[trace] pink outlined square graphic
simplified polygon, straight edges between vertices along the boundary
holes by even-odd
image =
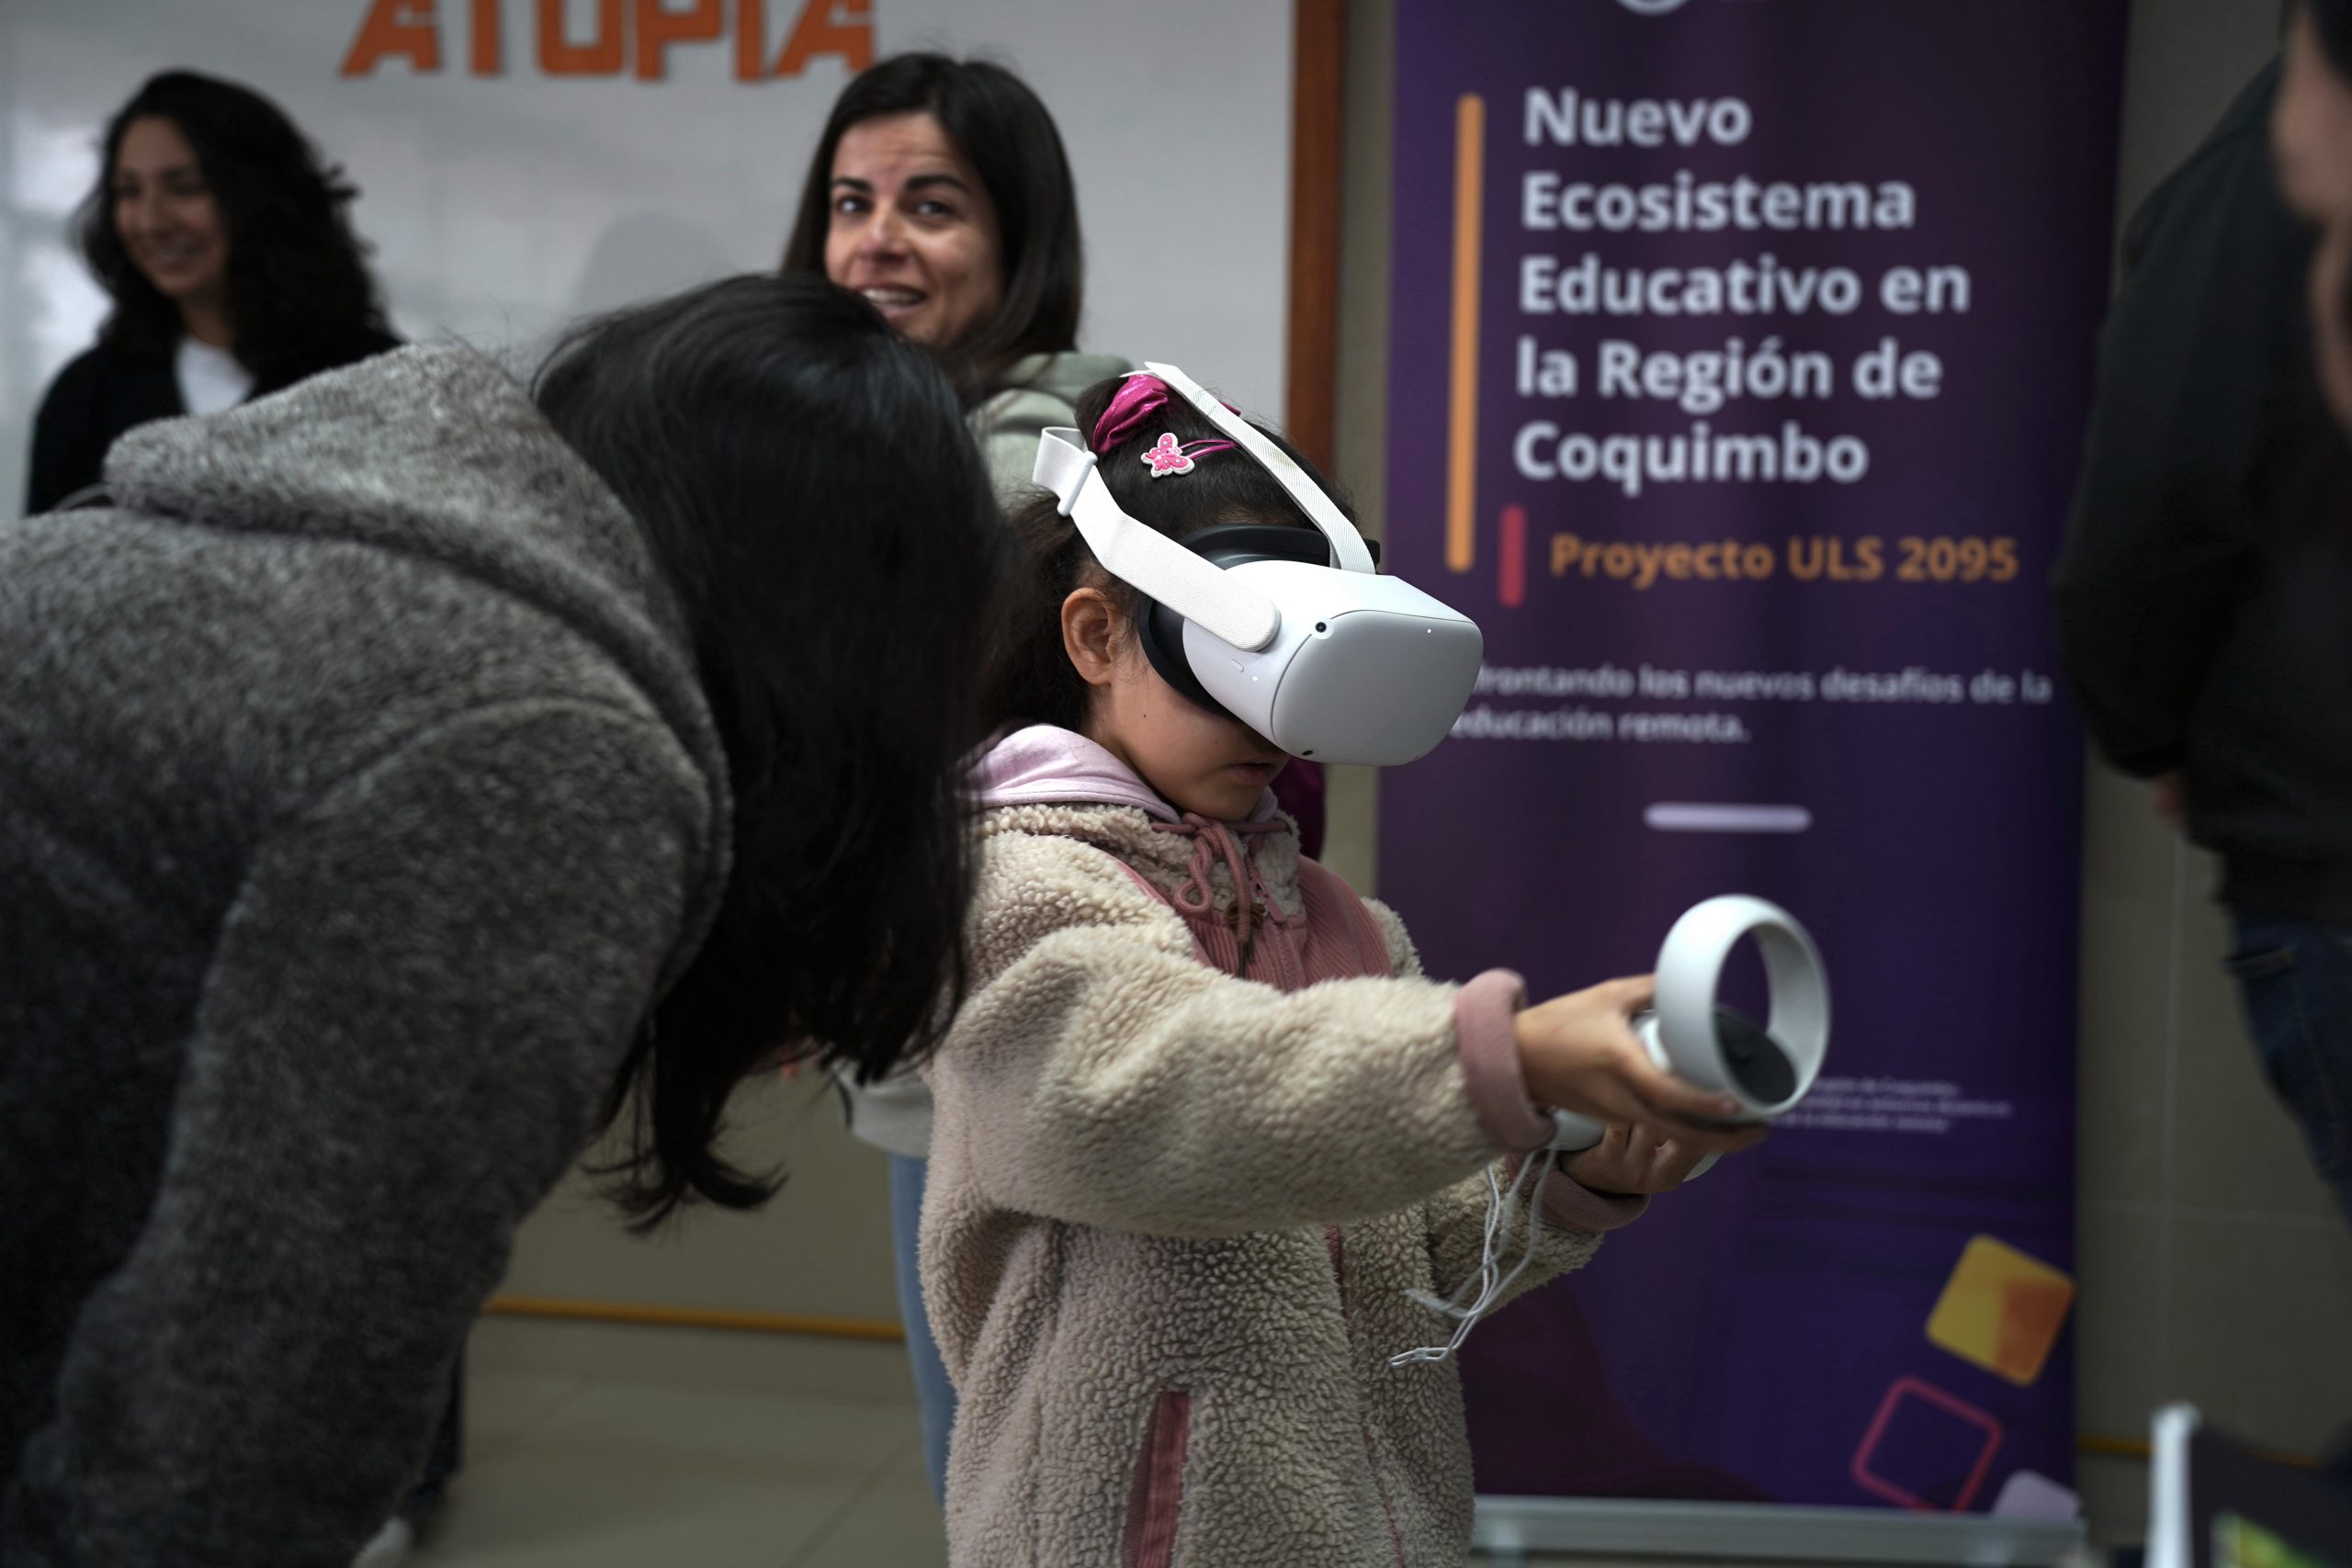
[[[1969,1506],[1982,1485],[2006,1434],[2000,1422],[1989,1414],[1915,1377],[1904,1376],[1891,1385],[1852,1460],[1850,1472],[1856,1483],[1873,1495],[1915,1510],[1962,1512]],[[1946,1506],[1924,1497],[1872,1470],[1871,1462],[1905,1401],[1918,1401],[1985,1433],[1984,1442],[1955,1499]]]

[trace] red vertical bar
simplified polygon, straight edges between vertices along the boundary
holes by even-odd
[[[1521,505],[1513,504],[1503,508],[1500,514],[1500,536],[1498,556],[1498,596],[1504,606],[1516,607],[1523,603],[1525,592],[1526,513]]]

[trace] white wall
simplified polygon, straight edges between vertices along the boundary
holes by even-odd
[[[486,0],[502,19],[503,74],[470,71],[472,0],[407,0],[406,12],[436,20],[441,68],[428,75],[394,58],[363,77],[339,74],[375,0],[6,0],[0,29],[0,512],[18,506],[30,421],[48,377],[89,342],[106,306],[67,243],[67,216],[96,177],[97,139],[107,118],[150,72],[179,64],[245,81],[277,99],[363,190],[355,209],[403,333],[503,345],[537,337],[565,317],[722,274],[775,265],[816,135],[849,70],[839,54],[816,57],[797,76],[747,83],[736,79],[736,32],[748,11],[764,11],[763,55],[776,59],[805,0],[723,1],[727,38],[671,49],[666,78],[550,77],[539,70],[534,0]],[[1259,1],[869,0],[876,56],[920,46],[989,56],[1023,74],[1055,113],[1075,165],[1091,263],[1085,347],[1182,363],[1250,409],[1280,412],[1288,194],[1290,7]],[[597,0],[564,0],[567,37],[583,42],[596,34]]]

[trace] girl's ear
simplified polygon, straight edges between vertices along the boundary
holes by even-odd
[[[1060,616],[1064,649],[1081,679],[1091,686],[1106,686],[1114,680],[1118,661],[1122,614],[1109,595],[1098,587],[1082,587],[1072,592],[1062,603]]]

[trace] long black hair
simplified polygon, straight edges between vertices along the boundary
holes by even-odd
[[[915,112],[931,114],[985,185],[997,218],[1003,290],[998,310],[960,343],[937,347],[967,403],[988,392],[991,378],[1022,355],[1074,350],[1082,305],[1083,263],[1076,192],[1062,141],[1050,114],[1034,92],[1012,72],[985,61],[958,61],[938,53],[912,52],[881,60],[855,77],[837,99],[808,166],[782,265],[786,272],[824,274],[834,156],[842,137],[854,125],[874,118]]]
[[[115,227],[112,185],[121,141],[133,120],[152,118],[170,121],[191,146],[226,227],[229,306],[236,356],[266,392],[388,346],[390,336],[378,288],[345,210],[358,193],[272,101],[240,84],[176,69],[152,76],[107,123],[98,179],[77,216],[83,256],[114,304],[100,336],[138,358],[162,358],[171,354],[183,331],[178,309],[134,266]]]
[[[1071,592],[1090,586],[1105,592],[1130,627],[1142,604],[1138,591],[1106,573],[1051,494],[1042,494],[1018,508],[1010,520],[1018,556],[993,622],[989,673],[982,704],[988,728],[1042,723],[1079,731],[1087,715],[1091,690],[1073,667],[1063,644],[1059,608]],[[1092,433],[1127,378],[1112,377],[1089,387],[1077,401],[1077,422],[1099,458],[1098,471],[1121,509],[1138,521],[1180,541],[1218,524],[1246,522],[1315,526],[1272,473],[1238,449],[1201,455],[1189,473],[1155,479],[1140,457],[1164,434],[1172,433],[1180,445],[1221,436],[1216,426],[1179,394],[1106,448],[1094,448]],[[1277,432],[1253,420],[1250,423],[1297,463],[1351,522],[1356,515],[1349,497]]]
[[[609,1127],[636,1097],[635,1140],[615,1193],[646,1224],[657,1223],[693,1193],[738,1208],[763,1201],[778,1183],[735,1169],[714,1148],[729,1095],[750,1072],[788,1055],[814,1055],[871,1079],[933,1043],[962,987],[961,929],[970,882],[958,797],[959,759],[978,739],[974,699],[987,603],[999,573],[1002,532],[985,470],[941,368],[861,299],[817,279],[768,276],[731,278],[588,322],[559,347],[533,387],[541,411],[639,521],[682,604],[734,791],[733,869],[716,927],[628,1055],[603,1111]]]

